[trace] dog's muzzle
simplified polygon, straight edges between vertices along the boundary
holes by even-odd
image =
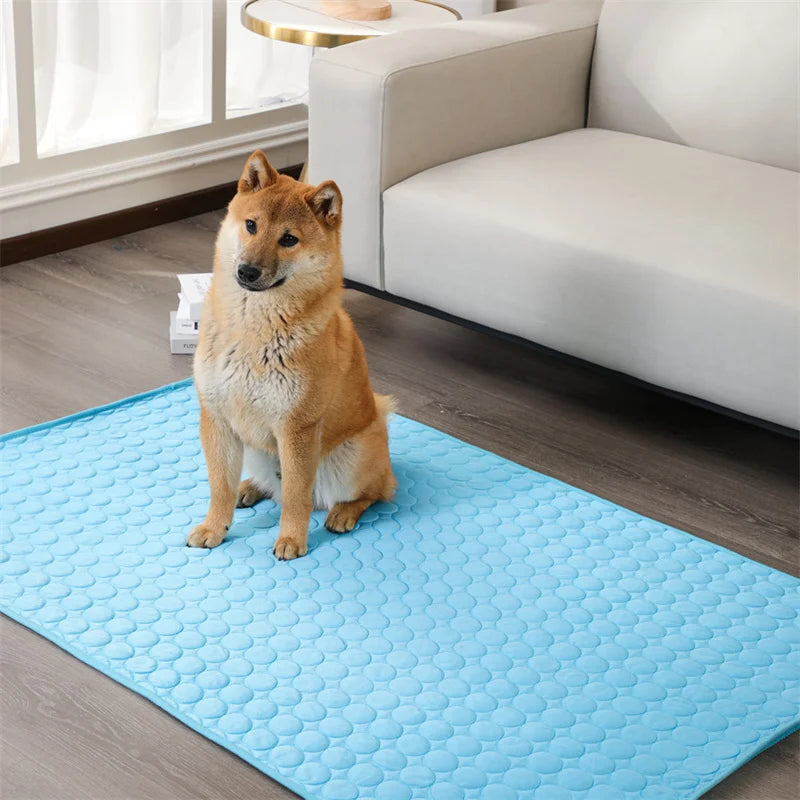
[[[270,283],[262,280],[263,276],[263,271],[259,268],[250,264],[244,263],[238,266],[236,275],[237,281],[241,287],[249,291],[263,291],[269,289],[276,288],[285,282],[286,276],[274,280]]]

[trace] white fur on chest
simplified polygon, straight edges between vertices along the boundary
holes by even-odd
[[[222,351],[215,359],[196,365],[196,380],[205,404],[212,410],[227,419],[243,441],[253,445],[262,442],[265,434],[271,434],[273,426],[292,413],[302,398],[304,384],[301,376],[284,366],[271,367],[268,358],[266,364],[264,352],[268,346],[241,345]]]

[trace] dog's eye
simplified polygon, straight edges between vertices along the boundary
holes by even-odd
[[[283,247],[292,247],[296,245],[299,241],[297,237],[287,232],[283,234],[281,238],[279,239],[278,244]]]
[[[257,227],[256,222],[251,219],[247,219],[245,223],[246,228],[248,232],[252,235],[256,233]]]

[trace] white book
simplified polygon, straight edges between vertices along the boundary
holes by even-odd
[[[181,294],[185,300],[189,307],[188,317],[196,320],[200,318],[203,301],[206,294],[210,286],[213,273],[198,273],[196,274],[181,274],[177,275],[179,281],[181,286]]]
[[[188,332],[196,332],[199,328],[200,319],[194,319],[189,316],[189,306],[182,294],[178,294],[179,302],[178,308],[174,316],[176,330]]]
[[[184,319],[188,320],[191,319],[190,312],[190,307],[188,302],[182,293],[178,293],[177,298],[178,296],[179,303],[178,308],[176,314],[178,319]]]
[[[176,317],[174,327],[174,332],[189,335],[196,335],[199,331],[199,324],[197,321],[185,320],[181,320]]]
[[[190,354],[196,351],[199,336],[196,332],[189,333],[181,331],[176,328],[176,311],[170,312],[170,325],[169,329],[170,347],[171,353],[176,354]]]

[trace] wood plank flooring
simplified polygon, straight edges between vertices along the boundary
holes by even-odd
[[[706,410],[695,408],[542,354],[349,290],[345,300],[366,346],[375,389],[396,395],[401,412],[470,442],[788,572],[798,575],[798,442]],[[176,308],[177,272],[208,271],[220,213],[216,212],[0,269],[0,430],[5,431],[59,417],[189,376],[190,358],[168,354],[168,310]],[[277,800],[295,795],[136,695],[4,617],[0,623],[0,796],[4,800]],[[705,796],[711,800],[795,800],[800,794],[797,734],[764,752]]]

